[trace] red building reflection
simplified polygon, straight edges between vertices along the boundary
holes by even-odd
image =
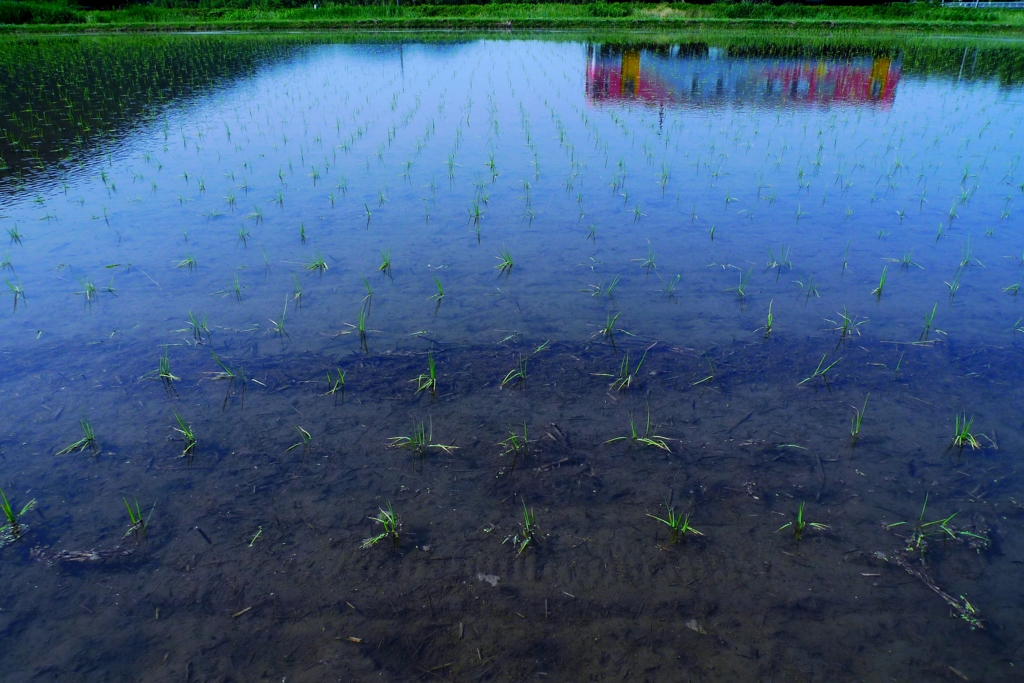
[[[744,106],[801,106],[868,105],[886,108],[893,102],[901,71],[900,63],[886,56],[834,59],[818,58],[810,59],[731,56],[721,50],[705,46],[683,46],[653,49],[588,46],[586,87],[588,100],[593,103],[636,103],[660,106],[712,106],[730,104]]]

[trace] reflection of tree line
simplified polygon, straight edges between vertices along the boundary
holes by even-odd
[[[302,42],[294,39],[280,40],[264,36],[236,36],[215,38],[192,36],[146,36],[100,39],[79,37],[5,40],[0,47],[0,81],[6,86],[0,90],[0,186],[18,187],[36,175],[70,167],[84,159],[85,154],[159,114],[162,107],[178,99],[253,74],[261,65],[287,57]]]

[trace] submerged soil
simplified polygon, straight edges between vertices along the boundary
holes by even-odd
[[[486,347],[433,344],[408,352],[353,352],[354,337],[329,338],[319,353],[252,355],[252,347],[216,348],[228,367],[244,366],[246,382],[215,381],[209,345],[193,345],[178,364],[171,398],[127,346],[101,345],[87,364],[71,357],[61,373],[44,372],[39,358],[6,356],[1,396],[11,430],[1,436],[6,479],[33,487],[6,491],[15,508],[36,497],[27,532],[6,550],[0,569],[0,622],[8,680],[138,681],[486,680],[1016,680],[1024,646],[1019,573],[1024,505],[1012,456],[1021,449],[1018,436],[993,427],[1018,423],[1013,406],[1022,380],[1015,345],[962,350],[943,340],[925,346],[853,339],[836,352],[842,360],[826,377],[798,384],[815,370],[819,345],[779,339],[690,350],[619,335],[617,348],[604,339],[548,346],[516,340]],[[974,549],[950,534],[929,535],[926,550],[905,550],[914,522],[944,519],[957,512],[950,525],[990,539]],[[74,440],[68,406],[88,405],[99,449],[57,457],[53,453]],[[368,519],[389,502],[402,520],[399,545],[359,546],[380,530]],[[984,622],[974,630],[925,581],[877,555],[899,556],[951,597],[968,600]],[[973,413],[980,450],[950,448],[955,413]],[[666,501],[703,534],[672,544],[663,523]],[[410,435],[421,422],[437,445],[422,456],[389,445],[390,437]],[[129,535],[122,496],[153,512],[145,538]],[[506,539],[519,533],[523,504],[534,511],[538,533],[521,554]],[[193,422],[199,444],[192,460],[183,457],[174,412]],[[624,392],[609,386],[625,354],[642,368]],[[426,371],[428,347],[437,363],[438,393],[416,392],[415,378]],[[516,461],[498,443],[526,424],[529,447]],[[640,435],[662,436],[670,450],[610,439],[630,434],[630,414]],[[870,391],[861,436],[851,444],[850,418]],[[786,527],[803,501],[808,526],[799,542]],[[525,383],[500,385],[522,356],[528,358]],[[344,368],[346,389],[329,396],[325,374]],[[296,426],[313,436],[305,448]]]

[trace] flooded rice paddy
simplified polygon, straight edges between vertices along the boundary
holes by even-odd
[[[529,680],[1016,681],[1024,664],[1024,482],[1021,477],[1024,304],[1024,168],[1024,45],[1005,41],[860,42],[721,34],[624,41],[619,37],[394,38],[370,43],[320,36],[197,36],[6,39],[0,54],[0,406],[0,484],[10,505],[0,547],[0,626],[4,680],[121,681]]]

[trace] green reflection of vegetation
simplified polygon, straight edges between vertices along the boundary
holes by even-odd
[[[169,103],[251,75],[262,65],[285,57],[307,41],[263,36],[159,36],[9,38],[0,41],[0,112],[0,186],[18,187],[34,174],[64,170],[82,160],[85,152],[94,151],[139,125],[159,118]]]

